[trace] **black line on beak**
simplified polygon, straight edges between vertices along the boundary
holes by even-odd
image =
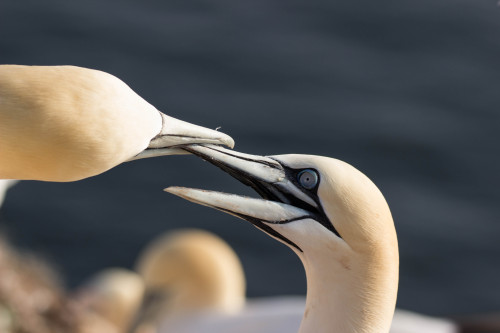
[[[264,223],[260,220],[254,217],[247,215],[235,212],[214,206],[213,207],[219,210],[245,220],[249,222],[258,228],[272,236],[281,240],[287,244],[297,249],[298,251],[303,252],[303,250],[296,244],[269,226]],[[277,222],[269,222],[267,223],[282,224],[302,219],[303,218],[298,218],[289,221]]]
[[[216,166],[244,184],[254,189],[263,199],[278,202],[285,203],[305,210],[311,212],[316,212],[312,218],[340,238],[342,237],[329,220],[325,213],[317,196],[317,190],[318,186],[312,191],[304,190],[297,181],[297,174],[300,170],[291,168],[288,166],[271,157],[280,167],[274,164],[260,160],[256,160],[239,156],[205,146],[204,147],[220,153],[244,160],[265,165],[278,170],[283,170],[286,176],[295,186],[299,190],[316,202],[318,209],[292,195],[281,190],[272,184],[256,179],[252,175],[240,170],[236,169],[221,162],[214,158],[207,156],[192,149],[188,146],[184,146],[183,149],[191,153]],[[294,246],[300,250],[299,246],[293,245]],[[289,241],[284,239],[282,241]]]
[[[242,183],[253,188],[262,198],[268,199],[274,197],[269,189],[265,185],[258,181],[253,179],[253,176],[245,172],[238,170],[227,165],[215,159],[209,157],[192,149],[188,146],[181,148],[191,153],[216,166],[225,172]],[[249,160],[248,158],[247,160],[252,162],[259,163],[271,166],[268,164],[261,161]],[[232,155],[231,156],[242,159],[241,157]],[[228,155],[230,155],[225,152],[218,152]],[[214,150],[213,148],[207,147],[206,148]],[[273,167],[276,168],[276,166],[272,166]]]

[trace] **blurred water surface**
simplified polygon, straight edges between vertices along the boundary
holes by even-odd
[[[326,155],[345,160],[363,171],[381,188],[391,207],[399,236],[401,256],[400,307],[436,315],[500,309],[500,195],[499,158],[500,123],[500,10],[495,1],[435,0],[406,1],[261,0],[240,2],[219,0],[175,1],[89,0],[80,2],[61,0],[1,0],[0,5],[0,63],[51,65],[70,64],[104,70],[121,78],[148,101],[169,115],[212,128],[220,127],[236,139],[236,150],[258,154],[303,153]],[[76,285],[97,270],[109,266],[132,266],[139,250],[158,233],[178,227],[200,227],[216,232],[232,245],[242,259],[247,274],[249,296],[257,296],[305,293],[305,279],[300,262],[289,249],[236,218],[183,201],[161,191],[167,185],[183,185],[248,194],[252,192],[215,168],[195,158],[187,156],[130,162],[93,179],[72,183],[23,182],[12,190],[6,201],[0,226],[18,246],[34,250],[57,265],[71,287]]]

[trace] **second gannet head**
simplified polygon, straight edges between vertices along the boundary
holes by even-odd
[[[155,156],[173,154],[181,152],[176,146],[193,143],[211,143],[234,147],[234,141],[225,134],[178,120],[161,113],[137,94],[121,80],[105,72],[72,66],[34,66],[0,65],[0,179],[25,179],[55,181],[73,181],[99,174],[127,160]]]
[[[190,229],[172,231],[155,239],[142,253],[138,259],[137,268],[145,283],[147,296],[152,303],[146,305],[145,311],[150,313],[145,316],[154,317],[159,313],[168,316],[204,311],[210,311],[228,313],[234,313],[240,310],[245,300],[245,280],[240,261],[230,246],[217,236],[207,231]]]
[[[300,332],[388,332],[395,307],[398,278],[398,252],[396,235],[390,211],[384,198],[378,189],[365,175],[346,163],[335,159],[308,155],[280,155],[265,157],[238,153],[213,146],[195,146],[186,149],[216,165],[236,178],[255,189],[264,199],[257,199],[217,192],[175,187],[171,187],[165,190],[194,202],[215,208],[249,221],[264,232],[289,246],[302,260],[307,275],[308,287],[306,308]]]

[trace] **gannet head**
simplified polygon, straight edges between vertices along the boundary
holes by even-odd
[[[339,252],[342,248],[360,252],[370,252],[379,245],[389,242],[393,245],[396,240],[391,214],[383,196],[376,186],[363,174],[347,163],[331,158],[308,155],[278,155],[266,157],[244,154],[211,145],[193,145],[185,149],[219,167],[258,192],[264,199],[258,199],[217,192],[177,187],[168,187],[166,191],[200,204],[215,208],[249,221],[273,237],[288,245],[300,254],[306,249],[318,246],[318,240],[323,240],[331,246],[337,244]]]
[[[136,317],[134,332],[142,331],[143,327],[156,327],[160,322],[200,313],[234,314],[241,310],[245,301],[245,279],[241,264],[237,256],[228,244],[215,235],[206,231],[193,229],[185,229],[167,232],[155,239],[143,250],[138,259],[136,269],[142,277],[146,288],[144,299]]]
[[[244,154],[209,145],[194,145],[186,148],[192,153],[219,167],[237,179],[255,189],[263,199],[258,199],[224,193],[178,187],[170,187],[165,190],[191,201],[223,211],[248,221],[269,235],[284,243],[297,253],[304,265],[308,283],[308,292],[306,310],[300,332],[346,331],[375,332],[388,332],[394,310],[397,291],[399,261],[396,235],[390,211],[384,197],[377,188],[367,177],[350,165],[336,159],[307,155],[280,155],[264,157]]]
[[[245,280],[243,271],[240,261],[230,246],[217,236],[206,231],[193,229],[171,231],[152,241],[141,254],[137,262],[137,270],[143,278],[146,288],[146,303],[143,307],[147,316],[154,316],[154,311],[163,311],[170,315],[174,313],[180,313],[206,310],[233,313],[239,311],[244,304],[245,296]]]
[[[234,146],[232,138],[220,132],[188,123],[163,114],[137,94],[126,84],[115,76],[101,71],[72,66],[34,66],[0,65],[0,178],[41,180],[50,181],[74,181],[99,174],[131,159],[186,153],[176,146],[195,143],[207,143]]]

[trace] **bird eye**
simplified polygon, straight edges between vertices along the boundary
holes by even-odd
[[[305,169],[300,172],[297,177],[299,182],[301,186],[307,189],[311,189],[315,187],[317,185],[318,181],[318,175],[315,170],[309,169]]]

